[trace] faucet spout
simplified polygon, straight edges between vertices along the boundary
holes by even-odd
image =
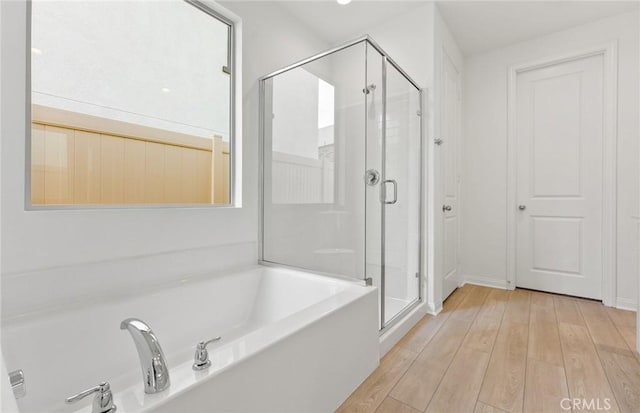
[[[169,371],[167,365],[166,360],[159,342],[156,336],[148,325],[141,320],[134,318],[129,318],[122,321],[120,327],[123,330],[128,330],[131,335],[137,349],[140,360],[142,370],[145,392],[149,394],[161,392],[169,387],[170,383]]]

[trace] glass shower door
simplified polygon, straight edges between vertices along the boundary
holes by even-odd
[[[383,230],[384,282],[384,325],[388,325],[393,319],[420,299],[420,228],[421,182],[420,91],[399,71],[389,62],[386,62],[385,118],[382,126],[385,132],[382,142],[383,152],[383,184],[381,201],[383,208],[382,224]]]
[[[367,71],[365,93],[367,97],[366,118],[366,179],[367,184],[366,201],[366,264],[367,276],[379,290],[380,327],[384,328],[396,317],[419,300],[420,246],[420,185],[421,179],[420,146],[420,91],[373,46],[367,45]]]

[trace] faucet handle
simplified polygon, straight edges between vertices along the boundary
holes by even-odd
[[[197,344],[196,350],[194,356],[194,363],[192,369],[198,371],[207,368],[211,365],[206,347],[211,343],[221,340],[223,338],[220,336],[214,338],[207,341],[202,341]]]
[[[117,408],[113,403],[113,396],[108,382],[102,382],[96,386],[83,391],[66,399],[65,402],[70,404],[78,401],[96,392],[96,395],[93,402],[92,413],[112,413],[116,412]]]

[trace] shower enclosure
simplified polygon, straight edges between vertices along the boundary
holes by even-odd
[[[421,137],[421,88],[368,36],[266,75],[260,82],[261,131],[261,260],[265,263],[274,263],[361,281],[379,288],[380,330],[388,327],[419,303],[421,298],[421,178],[422,174]]]

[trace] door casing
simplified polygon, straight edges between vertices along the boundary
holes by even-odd
[[[604,123],[603,158],[602,253],[603,253],[602,292],[603,303],[608,306],[615,305],[617,279],[616,272],[616,227],[617,195],[616,187],[617,177],[617,102],[618,98],[617,83],[618,64],[617,49],[617,42],[542,59],[510,67],[508,73],[508,97],[507,168],[507,260],[506,264],[507,274],[507,287],[514,290],[516,285],[517,257],[516,235],[517,203],[517,156],[516,125],[517,75],[527,71],[602,54],[604,62],[604,102],[603,115]]]

